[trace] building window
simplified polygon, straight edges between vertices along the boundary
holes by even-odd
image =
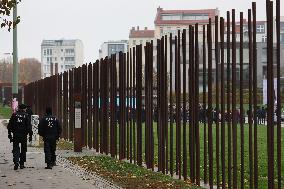
[[[167,27],[167,29],[166,33],[169,34],[171,33],[171,27]]]
[[[73,57],[65,57],[65,61],[70,62],[75,61],[75,58]]]
[[[284,33],[281,33],[280,37],[281,39],[280,38],[281,43],[284,43]]]
[[[284,22],[281,22],[280,25],[280,30],[284,30]]]
[[[74,53],[74,49],[65,49],[65,53],[68,54],[73,54]]]
[[[63,61],[63,57],[61,57],[61,61]]]
[[[47,55],[52,55],[52,49],[47,49]]]
[[[54,60],[57,61],[57,57],[55,57]]]
[[[267,37],[268,36],[264,35],[262,37],[262,42],[265,43],[267,42]]]
[[[160,27],[160,32],[162,36],[163,34],[163,27]]]
[[[181,15],[179,14],[162,14],[162,20],[181,20]]]
[[[256,28],[257,33],[264,33],[265,31],[265,27],[262,23],[262,25],[257,25]]]
[[[46,55],[46,50],[44,50],[44,55]]]
[[[123,44],[109,44],[108,47],[108,56],[112,55],[113,54],[119,53],[120,52],[124,52],[125,51],[125,47],[124,49],[125,45]]]
[[[133,46],[137,45],[136,44],[136,40],[133,40]]]
[[[45,65],[44,68],[45,73],[46,72],[49,71],[49,65]]]
[[[61,49],[61,52],[63,52],[63,49]]]
[[[74,65],[65,65],[65,69],[68,70],[74,68]]]

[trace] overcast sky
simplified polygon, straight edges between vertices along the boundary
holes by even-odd
[[[21,17],[21,22],[18,27],[18,32],[19,58],[29,58],[33,57],[40,60],[41,42],[44,39],[82,39],[84,47],[85,62],[94,62],[98,57],[98,51],[101,45],[104,41],[113,40],[127,39],[129,34],[129,29],[133,26],[139,26],[143,29],[146,25],[150,29],[154,28],[154,23],[157,7],[160,6],[165,9],[196,9],[219,8],[221,16],[225,16],[227,10],[235,8],[237,13],[241,11],[247,12],[247,9],[251,7],[251,0],[22,0],[18,8],[18,13]],[[3,53],[12,52],[12,34],[1,28],[0,33],[0,57],[2,57]],[[258,20],[265,20],[265,0],[255,0],[257,3],[257,16]],[[284,4],[282,1],[281,12],[284,13]]]

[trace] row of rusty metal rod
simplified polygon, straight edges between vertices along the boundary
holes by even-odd
[[[249,133],[248,139],[249,147],[249,188],[258,188],[258,159],[257,90],[257,54],[256,31],[256,3],[252,3],[252,9],[248,9],[248,42],[244,42],[244,19],[243,12],[240,13],[240,43],[236,43],[236,14],[234,9],[227,13],[227,19],[217,16],[200,30],[199,24],[192,25],[186,30],[178,31],[177,35],[164,36],[157,40],[156,47],[153,42],[147,42],[146,46],[138,45],[127,52],[97,60],[95,64],[89,64],[28,84],[25,88],[25,103],[30,104],[35,112],[42,117],[45,107],[51,106],[63,125],[63,138],[72,141],[78,141],[81,145],[120,159],[127,159],[140,166],[145,162],[147,168],[153,170],[157,166],[159,171],[165,174],[176,175],[185,180],[189,179],[193,183],[200,185],[201,180],[212,188],[215,184],[217,188],[245,188],[245,155],[244,120],[240,119],[239,128],[237,120],[237,103],[240,105],[240,117],[244,117],[244,44],[248,45],[249,57],[249,77],[248,81],[249,101],[248,121]],[[280,0],[276,0],[276,33],[274,31],[273,2],[267,0],[267,83],[268,89],[267,156],[268,188],[274,188],[277,177],[277,187],[281,189],[281,157],[281,113],[280,68]],[[74,103],[79,94],[82,104],[82,133],[75,133]],[[274,113],[276,109],[277,119],[277,147],[277,156],[274,155]],[[199,113],[200,106],[208,107],[207,120],[200,124]],[[216,111],[222,115],[213,128],[213,104]],[[274,86],[273,82],[275,75],[277,79],[277,104],[275,110]],[[237,55],[239,58],[239,85],[237,81]],[[273,58],[277,57],[276,73],[274,73]],[[274,32],[276,34],[276,57],[274,54]],[[199,91],[200,79],[200,72],[202,72],[202,91]],[[225,111],[231,115],[231,119],[225,120]],[[215,56],[215,77],[213,69],[213,56]],[[201,125],[203,125],[203,137],[199,134]],[[241,98],[237,101],[237,91]],[[236,135],[240,127],[240,137]],[[216,135],[215,140],[213,133],[214,127]],[[213,46],[213,28],[215,33]],[[199,152],[203,145],[203,154]],[[199,158],[203,155],[203,164]],[[184,116],[189,113],[189,120]],[[275,172],[275,161],[278,167]],[[239,54],[237,54],[237,44],[239,48]],[[203,169],[203,179],[200,173]],[[215,22],[214,29],[211,22]],[[237,163],[240,157],[240,166]],[[240,167],[240,176],[237,175]]]

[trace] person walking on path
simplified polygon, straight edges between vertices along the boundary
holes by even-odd
[[[29,141],[33,140],[32,139],[33,132],[32,131],[31,123],[30,119],[28,115],[25,111],[26,110],[26,106],[22,104],[18,107],[18,111],[12,114],[7,127],[8,131],[8,137],[10,140],[10,142],[13,142],[13,151],[12,149],[13,154],[14,170],[17,170],[20,163],[20,169],[21,169],[25,168],[24,163],[26,162],[27,142],[27,135],[29,135]],[[21,149],[19,146],[21,143]]]
[[[47,165],[46,169],[52,169],[52,167],[56,165],[56,157],[55,153],[56,149],[56,144],[57,140],[59,140],[61,133],[62,129],[59,121],[56,117],[52,115],[52,110],[49,106],[47,109],[46,107],[46,115],[41,119],[39,123],[38,130],[39,135],[43,137],[44,144],[45,162]]]

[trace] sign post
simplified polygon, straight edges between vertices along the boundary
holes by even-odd
[[[74,110],[75,127],[74,132],[74,152],[82,152],[82,129],[81,124],[82,120],[81,107],[81,95],[75,95],[74,100],[75,98],[74,103],[75,103],[74,106],[75,107]]]
[[[33,134],[32,140],[33,139],[31,143],[31,146],[39,146],[39,139],[38,130],[39,120],[39,116],[37,115],[31,115],[31,122]]]

